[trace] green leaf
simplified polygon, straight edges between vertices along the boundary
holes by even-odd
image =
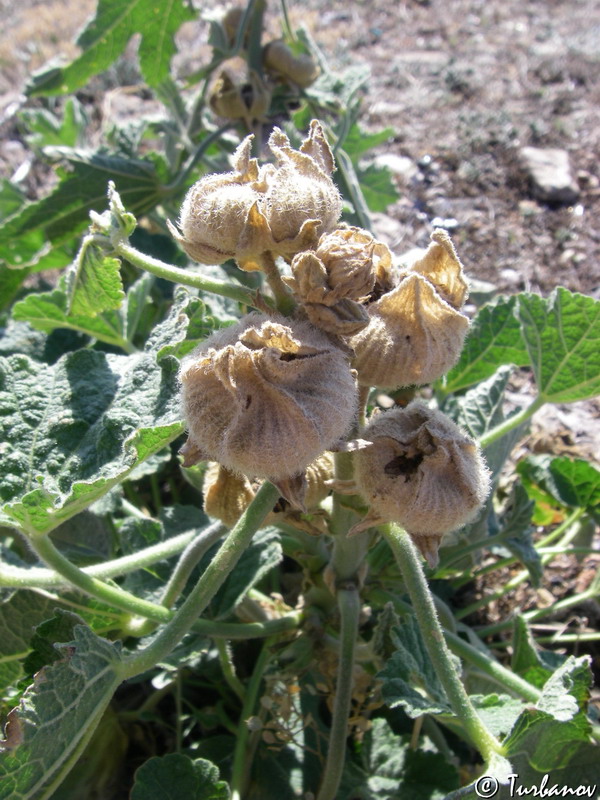
[[[98,637],[87,627],[80,625],[75,628],[73,641],[60,646],[62,659],[38,673],[35,682],[24,694],[18,707],[9,714],[6,730],[8,748],[0,756],[0,799],[5,800],[32,800],[49,795],[71,768],[92,734],[121,679],[120,670],[120,651],[116,645]]]
[[[500,366],[511,364],[518,366],[529,365],[529,356],[521,337],[519,323],[515,315],[516,296],[507,297],[499,296],[496,300],[480,309],[472,323],[459,360],[445,378],[444,391],[451,393],[479,382],[493,375]]]
[[[339,794],[339,800],[421,800],[440,800],[460,785],[457,769],[440,753],[434,751],[431,742],[425,737],[420,737],[418,749],[411,747],[409,737],[394,734],[386,720],[375,718],[369,731],[365,734],[360,754],[360,763],[348,759],[345,767]]]
[[[343,147],[356,166],[360,157],[372,149],[380,145],[388,142],[395,134],[394,128],[389,127],[375,133],[370,133],[354,122],[343,141]]]
[[[379,167],[372,164],[365,168],[357,168],[356,172],[363,195],[369,209],[374,212],[385,212],[389,206],[399,199],[399,194],[397,190],[390,170],[386,167]]]
[[[13,686],[25,675],[22,662],[31,649],[31,642],[36,625],[49,617],[56,605],[56,601],[31,591],[21,590],[9,595],[5,595],[0,606],[0,639],[2,643],[2,654],[0,658],[0,693],[3,694],[8,687]]]
[[[148,341],[149,346],[156,350],[159,358],[169,355],[181,358],[189,352],[221,325],[209,314],[209,310],[202,300],[193,296],[184,288],[178,287],[175,292],[173,309],[169,318],[176,321],[166,326],[159,325],[155,327]]]
[[[566,457],[554,457],[546,455],[528,457],[519,463],[518,471],[530,481],[536,484],[562,505],[573,508],[583,508],[594,514],[600,514],[600,471],[587,461],[582,459],[570,459]]]
[[[600,302],[588,296],[571,292],[559,286],[547,300],[531,293],[518,295],[517,313],[521,323],[523,338],[528,350],[540,397],[546,402],[567,403],[592,397],[600,392]]]
[[[277,531],[272,528],[266,528],[257,532],[250,546],[245,550],[237,564],[213,600],[211,608],[216,619],[222,619],[228,616],[235,608],[250,589],[254,586],[274,567],[278,565],[282,558],[282,551]],[[212,556],[210,552],[201,563],[203,567],[212,560]]]
[[[476,439],[502,422],[504,418],[502,410],[504,399],[504,395],[512,370],[511,366],[501,366],[492,376],[466,392],[461,396],[450,398],[456,406],[456,411],[450,410],[451,415],[460,426],[466,429]]]
[[[136,465],[164,447],[182,432],[177,385],[177,362],[168,356],[158,365],[153,352],[129,356],[119,356],[81,349],[62,358],[53,367],[36,363],[23,355],[0,359],[0,437],[4,443],[4,454],[0,466],[0,498],[4,503],[0,518],[26,532],[47,532],[88,506],[124,478]]]
[[[534,707],[528,707],[519,717],[504,744],[509,758],[522,752],[528,753],[528,760],[532,767],[541,772],[549,772],[566,767],[579,748],[580,744],[589,742],[591,727],[585,712],[589,698],[589,688],[591,683],[590,660],[588,656],[577,658],[571,656],[547,681],[542,690],[542,695]]]
[[[32,95],[46,95],[70,93],[86,84],[91,77],[102,72],[110,66],[124,50],[131,37],[137,33],[142,34],[139,47],[140,69],[148,86],[155,86],[168,77],[171,58],[176,51],[175,35],[182,24],[195,18],[195,14],[189,5],[179,0],[153,0],[151,6],[144,0],[99,0],[95,17],[82,32],[77,41],[83,52],[78,58],[66,67],[52,69],[36,75],[28,88],[28,93]]]
[[[134,784],[130,796],[131,800],[198,800],[226,800],[231,796],[226,782],[219,780],[219,770],[214,764],[204,759],[193,759],[178,753],[172,753],[161,757],[152,757],[136,771]]]
[[[54,644],[73,640],[75,626],[81,624],[81,618],[69,611],[57,609],[54,615],[37,625],[31,639],[31,646],[32,650],[25,659],[23,665],[26,673],[32,676],[45,666],[52,664],[61,658],[61,654]]]
[[[143,273],[129,288],[127,291],[124,313],[125,323],[125,335],[128,341],[132,342],[142,318],[145,308],[149,301],[150,296],[150,292],[155,281],[154,276],[148,273]]]
[[[82,106],[76,98],[70,96],[65,105],[62,122],[53,113],[46,109],[23,109],[18,115],[32,133],[27,139],[33,146],[42,148],[50,146],[59,146],[76,147],[81,141],[86,124],[86,118]]]
[[[479,695],[470,695],[471,700],[478,714],[490,732],[496,737],[500,737],[509,733],[518,717],[525,707],[525,702],[505,694],[490,694],[485,696]]]
[[[537,645],[524,618],[518,613],[513,620],[513,636],[512,640],[513,652],[511,663],[512,670],[537,687],[542,688],[554,670],[564,662],[565,657],[551,651],[541,651]]]
[[[50,292],[36,294],[32,293],[23,300],[16,303],[13,309],[13,320],[27,322],[37,329],[49,333],[57,329],[67,329],[80,332],[106,343],[118,347],[125,348],[129,346],[123,335],[123,318],[116,310],[108,311],[93,317],[78,315],[69,315],[67,310],[68,304],[68,298],[66,293],[61,287]]]
[[[44,199],[24,206],[0,227],[0,258],[11,264],[21,266],[41,249],[46,241],[58,242],[77,232],[88,222],[89,212],[106,206],[107,185],[110,179],[115,182],[121,196],[132,214],[139,215],[154,207],[161,198],[161,183],[153,160],[134,160],[99,152],[94,154],[65,148],[63,155],[70,166],[69,172],[61,171],[61,181],[51,194]],[[29,243],[26,251],[18,244],[22,236]]]
[[[416,718],[425,714],[449,714],[451,710],[443,688],[436,674],[425,646],[421,632],[415,617],[412,615],[407,617],[400,627],[394,630],[392,637],[397,650],[377,677],[382,682],[382,694],[385,703],[392,708],[401,706],[409,717]]]
[[[120,273],[121,263],[119,259],[107,256],[105,248],[95,242],[91,236],[85,236],[78,254],[66,277],[68,300],[67,315],[94,317],[103,312],[116,310],[120,307],[125,296]]]
[[[516,482],[513,486],[504,512],[500,522],[501,531],[504,537],[503,546],[527,568],[532,585],[536,588],[540,585],[543,569],[540,555],[534,546],[532,538],[533,528],[531,523],[535,502],[530,499],[524,487],[520,482]]]

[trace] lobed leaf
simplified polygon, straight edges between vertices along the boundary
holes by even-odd
[[[483,307],[473,320],[459,360],[446,376],[444,390],[450,393],[477,383],[493,375],[500,366],[511,364],[518,366],[529,365],[529,356],[521,337],[519,323],[515,315],[517,296],[506,297],[501,295],[493,302]]]
[[[600,514],[600,471],[589,462],[582,459],[570,459],[566,457],[553,457],[546,455],[539,456],[529,456],[518,465],[518,472],[528,480],[537,485],[562,505],[574,508],[583,508],[595,515]]]
[[[181,0],[154,0],[150,6],[143,0],[99,0],[95,17],[79,36],[77,43],[83,50],[82,54],[70,64],[61,68],[54,67],[36,75],[28,88],[29,95],[49,95],[70,93],[86,84],[89,79],[107,69],[120,55],[133,35],[138,33],[142,36],[139,48],[140,68],[145,81],[150,86],[155,86],[168,77],[171,58],[176,51],[175,35],[182,24],[195,18],[191,6]]]
[[[518,294],[517,316],[521,324],[523,338],[535,376],[540,397],[546,402],[568,403],[592,397],[600,392],[600,302],[591,297],[569,291],[559,286],[547,299],[531,294]]]
[[[66,276],[68,300],[68,315],[94,317],[103,312],[119,309],[125,296],[120,273],[121,263],[119,259],[107,256],[105,248],[96,243],[91,236],[85,236],[77,256]]]
[[[6,728],[6,740],[0,758],[0,800],[33,800],[50,794],[72,767],[94,730],[120,682],[120,649],[116,645],[98,637],[87,627],[80,625],[75,628],[73,641],[60,646],[62,659],[38,673],[34,683],[24,694],[18,707],[10,712]]]
[[[213,763],[201,758],[194,759],[179,753],[172,753],[161,757],[156,756],[149,759],[136,771],[134,784],[130,796],[131,800],[182,800],[226,800],[231,796],[226,782],[219,780],[219,770]]]

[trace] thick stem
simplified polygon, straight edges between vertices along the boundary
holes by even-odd
[[[139,251],[126,242],[118,242],[115,247],[116,254],[124,258],[131,264],[156,276],[179,284],[197,288],[203,291],[223,296],[255,308],[257,300],[255,291],[245,287],[222,281],[207,278],[197,273],[175,267],[145,254]],[[267,298],[262,298],[263,304],[269,302]]]
[[[279,497],[279,490],[267,480],[260,488],[251,504],[228,535],[216,555],[182,605],[175,613],[170,621],[157,636],[149,646],[132,656],[124,665],[125,672],[130,678],[151,668],[170,653],[192,627],[197,619],[206,608],[237,562]]]
[[[356,577],[362,564],[364,564],[369,542],[369,535],[365,533],[352,538],[347,538],[347,533],[358,518],[351,507],[352,497],[334,493],[330,529],[334,539],[332,554],[329,566],[333,571],[336,581],[352,580]],[[351,480],[353,476],[353,465],[351,453],[336,453],[334,457],[336,480]]]
[[[479,438],[479,443],[482,448],[487,447],[532,417],[535,412],[545,404],[545,400],[538,396],[533,401],[530,405],[521,411],[515,414]]]
[[[323,780],[316,800],[335,800],[341,779],[345,760],[348,723],[351,706],[353,684],[354,660],[361,603],[357,585],[348,584],[345,588],[339,588],[337,596],[341,619],[340,650],[337,675],[336,692],[334,702],[327,757],[323,773]]]
[[[463,725],[467,734],[487,762],[494,760],[496,756],[503,754],[503,747],[487,728],[477,714],[451,660],[450,651],[445,641],[443,632],[436,613],[431,593],[427,584],[419,556],[409,535],[397,525],[393,524],[381,528],[398,564],[411,599],[413,608],[423,635],[423,639],[436,673],[444,688],[452,709]]]

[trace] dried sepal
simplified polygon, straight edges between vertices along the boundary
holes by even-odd
[[[371,442],[371,446],[358,450],[353,456],[356,484],[371,508],[366,518],[349,532],[353,535],[383,522],[396,522],[406,529],[430,564],[435,567],[440,541],[444,534],[456,530],[472,520],[482,507],[490,488],[489,474],[477,443],[461,431],[455,423],[438,410],[429,408],[421,401],[415,401],[403,409],[398,408],[376,415],[361,435]]]
[[[180,375],[182,386],[183,405],[192,444],[211,458],[237,474],[267,478],[276,482],[301,473],[315,458],[344,435],[352,424],[356,407],[356,384],[344,353],[325,336],[308,323],[280,317],[267,318],[259,314],[251,314],[235,325],[213,335],[183,361]]]
[[[308,87],[315,81],[319,74],[318,66],[310,55],[302,54],[295,56],[289,47],[281,39],[267,43],[263,51],[263,63],[267,71],[273,75],[302,88]]]
[[[357,370],[360,385],[394,388],[401,386],[425,384],[438,379],[452,367],[460,354],[469,325],[468,318],[459,311],[467,296],[467,283],[450,239],[445,231],[435,231],[432,236],[433,241],[422,259],[408,269],[394,277],[389,271],[366,303],[370,319],[369,325],[349,340],[356,354],[353,365]]]
[[[203,487],[204,501],[204,511],[209,516],[220,520],[230,528],[234,527],[242,514],[254,498],[255,492],[248,478],[233,473],[213,461],[208,467],[205,474]]]

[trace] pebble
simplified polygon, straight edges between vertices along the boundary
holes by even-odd
[[[562,149],[548,148],[522,147],[519,152],[521,163],[530,180],[533,195],[542,202],[557,205],[571,205],[576,202],[579,195],[579,191],[571,171],[568,152]]]

